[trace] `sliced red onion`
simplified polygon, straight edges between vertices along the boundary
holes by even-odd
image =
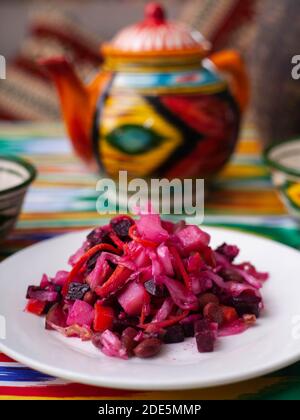
[[[162,244],[160,244],[156,251],[160,262],[164,269],[166,275],[172,277],[174,276],[174,271],[172,263],[172,256],[167,246]]]
[[[155,251],[151,249],[147,249],[147,253],[149,256],[151,260],[152,264],[152,276],[155,278],[164,274],[164,271],[161,263]]]
[[[166,276],[161,276],[161,280],[167,288],[172,298],[176,305],[182,309],[187,310],[197,310],[199,306],[198,300],[196,296],[183,285],[182,283],[177,280],[172,279]]]
[[[101,351],[108,356],[113,357],[118,357],[124,359],[128,359],[128,356],[125,348],[123,348],[121,341],[118,336],[109,330],[105,330],[102,334],[100,340],[102,347],[101,346]]]
[[[174,303],[172,299],[172,298],[169,297],[165,299],[162,305],[153,318],[152,322],[159,322],[164,320],[168,318],[172,311],[174,307]]]
[[[218,334],[219,337],[225,337],[227,336],[239,334],[245,331],[249,326],[243,319],[237,319],[231,323],[223,326],[219,329]]]

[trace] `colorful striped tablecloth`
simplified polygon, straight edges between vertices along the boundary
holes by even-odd
[[[22,214],[15,230],[5,242],[0,245],[0,258],[2,259],[23,248],[32,244],[75,229],[87,228],[99,223],[99,215],[95,210],[95,202],[97,195],[95,188],[96,177],[90,173],[73,154],[60,126],[50,125],[12,125],[0,124],[0,153],[17,154],[29,159],[37,166],[40,174],[27,195]],[[250,124],[244,128],[235,156],[216,181],[212,190],[206,201],[205,216],[205,223],[209,225],[224,226],[263,235],[300,249],[300,229],[287,215],[272,186],[268,172],[261,160],[259,143],[255,131]],[[300,363],[263,377],[233,385],[208,389],[183,391],[143,392],[107,389],[72,383],[34,371],[12,360],[0,352],[0,399],[15,398],[36,398],[115,399],[122,398],[137,399],[230,399],[235,398],[300,399]]]

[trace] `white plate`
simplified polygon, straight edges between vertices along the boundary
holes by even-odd
[[[32,246],[12,256],[0,264],[0,315],[4,316],[6,321],[6,340],[0,340],[0,350],[20,362],[48,374],[74,381],[88,384],[127,389],[181,389],[212,386],[226,384],[258,376],[283,367],[300,359],[300,254],[291,248],[263,238],[225,229],[209,228],[214,246],[225,242],[238,244],[241,249],[239,260],[250,260],[261,270],[270,271],[271,277],[265,285],[263,291],[265,310],[256,326],[239,335],[219,339],[215,353],[198,354],[193,338],[179,344],[165,345],[162,353],[158,357],[151,359],[143,359],[133,358],[127,361],[107,357],[93,347],[90,342],[83,342],[75,338],[65,338],[54,332],[43,329],[43,319],[24,312],[26,288],[29,284],[38,283],[42,273],[46,272],[53,276],[58,269],[67,268],[66,263],[69,256],[82,242],[86,232],[74,233],[55,238]]]

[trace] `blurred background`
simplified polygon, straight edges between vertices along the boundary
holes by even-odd
[[[8,77],[5,83],[0,83],[0,120],[50,121],[59,119],[59,108],[56,94],[49,80],[36,64],[36,59],[42,57],[63,54],[68,56],[75,64],[79,73],[89,80],[96,73],[101,61],[99,46],[103,40],[109,39],[121,28],[140,19],[146,2],[142,0],[48,0],[0,0],[0,54],[4,55],[8,62]],[[300,88],[299,83],[291,78],[291,57],[297,53],[298,43],[300,36],[300,2],[296,0],[165,0],[160,2],[167,8],[169,17],[189,23],[201,31],[205,37],[211,41],[214,49],[235,48],[241,52],[247,63],[251,79],[252,92],[249,113],[254,115],[262,140],[267,143],[299,134],[299,122]]]

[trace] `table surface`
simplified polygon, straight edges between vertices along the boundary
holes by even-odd
[[[96,177],[88,171],[74,155],[60,125],[30,124],[0,124],[0,154],[18,154],[32,161],[37,167],[39,174],[27,195],[21,216],[15,230],[0,247],[0,258],[2,259],[27,246],[69,231],[91,227],[99,223],[99,215],[94,208],[97,195],[95,188]],[[255,131],[251,124],[247,124],[242,131],[240,140],[234,157],[215,182],[213,189],[207,198],[205,208],[205,225],[222,226],[262,235],[300,249],[300,229],[287,215],[272,186],[268,171],[261,159],[259,142]],[[0,352],[0,399],[33,398],[114,399],[118,398],[141,399],[225,399],[239,398],[262,399],[300,399],[300,362],[289,367],[266,376],[228,386],[184,391],[128,391],[88,386],[50,377],[19,364]]]

